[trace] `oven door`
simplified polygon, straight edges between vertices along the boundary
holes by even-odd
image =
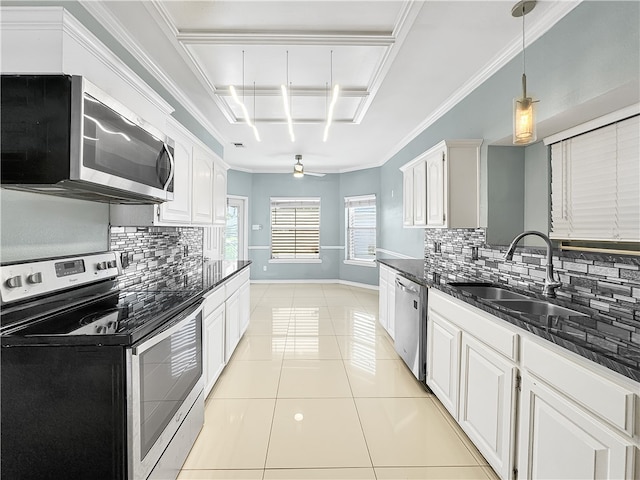
[[[71,155],[72,159],[78,158],[79,163],[71,165],[71,179],[132,192],[165,201],[173,199],[174,170],[173,147],[163,134],[136,117],[123,106],[81,77],[72,77],[72,125],[77,121],[79,128],[72,129],[71,134],[80,137],[72,139],[71,145],[80,149],[79,155]]]
[[[130,479],[146,479],[168,445],[197,398],[203,392],[202,373],[202,322],[201,305],[198,304],[179,315],[168,327],[154,334],[128,350],[131,365],[129,382],[130,388],[128,416],[129,464]]]

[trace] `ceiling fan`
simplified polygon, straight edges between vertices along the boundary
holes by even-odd
[[[301,162],[303,156],[299,154],[295,156],[296,161],[297,161],[294,165],[293,176],[297,178],[302,178],[305,174],[308,175],[322,177],[326,175],[323,173],[317,173],[313,172],[305,171],[302,163]]]

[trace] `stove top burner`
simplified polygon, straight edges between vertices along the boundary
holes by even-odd
[[[114,309],[101,312],[94,312],[84,317],[79,321],[80,327],[69,332],[69,334],[101,334],[114,333],[117,331],[122,312],[123,309]]]

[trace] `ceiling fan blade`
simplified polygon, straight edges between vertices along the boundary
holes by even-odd
[[[311,172],[305,170],[304,173],[306,175],[321,177],[325,176],[327,174],[323,173],[319,173]]]

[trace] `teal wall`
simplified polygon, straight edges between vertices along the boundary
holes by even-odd
[[[635,85],[635,98],[629,98],[629,104],[637,102],[640,79],[640,2],[603,2],[590,1],[583,2],[534,43],[527,47],[527,74],[530,93],[541,101],[538,105],[539,122],[564,114],[613,90]],[[518,55],[438,120],[422,132],[381,167],[381,193],[382,199],[380,248],[416,256],[420,255],[423,247],[423,231],[402,230],[401,225],[402,203],[402,175],[398,168],[444,139],[482,138],[485,142],[481,151],[481,214],[482,224],[492,230],[488,209],[488,145],[509,136],[512,128],[512,99],[520,94],[522,60]],[[526,149],[531,158],[544,159],[543,146],[531,146]],[[531,221],[540,226],[539,212],[532,217],[528,204],[525,209]],[[535,177],[538,184],[543,179]]]
[[[549,148],[545,146],[543,142],[539,142],[524,149],[525,153],[524,160],[524,230],[534,230],[548,233],[550,225],[549,217],[550,207],[550,169]],[[528,236],[523,239],[526,246],[545,246],[544,242],[541,238],[534,236]]]
[[[488,200],[487,204],[488,226],[486,234],[486,240],[489,245],[501,245],[508,244],[515,236],[523,231],[524,221],[525,148],[502,146],[489,146],[487,150],[487,180]]]
[[[379,198],[380,177],[378,167],[342,174],[330,174],[323,177],[305,176],[299,179],[289,174],[253,174],[232,170],[228,171],[227,194],[245,196],[249,198],[249,257],[254,263],[251,270],[252,280],[290,280],[337,279],[366,284],[377,285],[378,277],[378,267],[357,266],[344,264],[345,226],[344,196],[375,194]],[[320,241],[321,249],[320,256],[323,263],[269,263],[270,253],[270,197],[298,197],[321,197]],[[252,230],[251,225],[261,225],[261,230]]]

